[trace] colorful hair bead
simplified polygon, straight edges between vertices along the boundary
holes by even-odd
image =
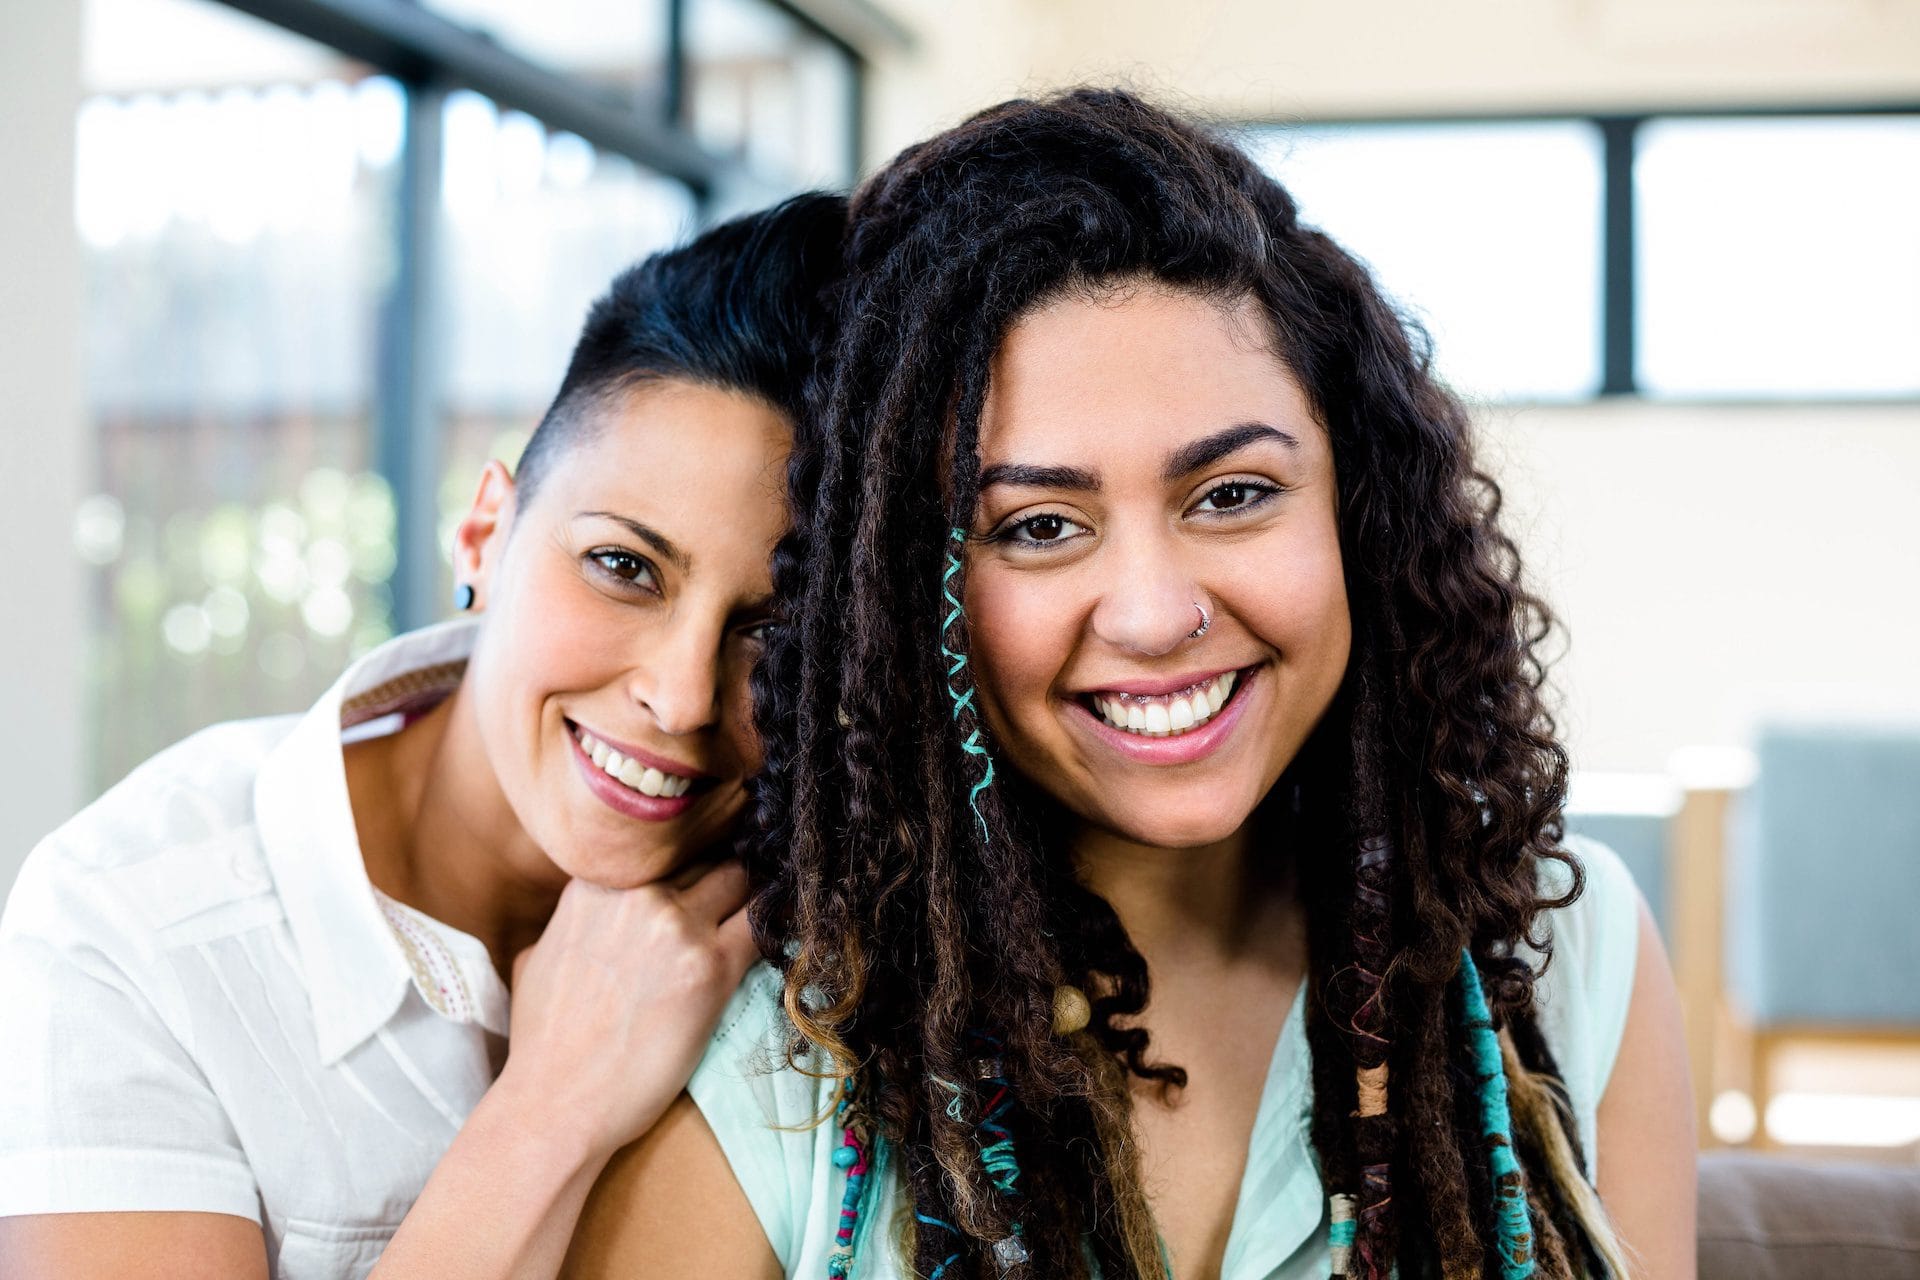
[[[878,1140],[863,1141],[859,1131],[861,1127],[857,1111],[853,1106],[850,1084],[837,1105],[836,1113],[842,1124],[842,1144],[833,1155],[834,1165],[847,1171],[838,1227],[835,1234],[836,1247],[826,1260],[828,1280],[846,1280],[853,1267],[855,1231],[862,1211],[871,1163],[869,1157]]]
[[[1357,1227],[1355,1216],[1355,1198],[1350,1194],[1336,1193],[1329,1198],[1331,1274],[1335,1277],[1344,1277],[1347,1273]]]
[[[1523,1280],[1533,1274],[1535,1265],[1532,1233],[1522,1170],[1514,1150],[1502,1053],[1472,951],[1463,949],[1459,982],[1463,1007],[1463,1022],[1475,1076],[1479,1082],[1480,1116],[1493,1179],[1497,1228],[1496,1248],[1503,1280]]]

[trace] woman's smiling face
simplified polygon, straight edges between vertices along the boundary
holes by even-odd
[[[1125,839],[1162,847],[1196,847],[1231,836],[1267,794],[1331,703],[1346,671],[1351,635],[1337,527],[1335,474],[1329,441],[1297,381],[1275,353],[1269,323],[1252,300],[1235,305],[1148,282],[1128,284],[1094,297],[1070,293],[1022,317],[996,355],[980,433],[981,490],[967,555],[965,602],[979,695],[997,754],[1081,820]]]
[[[745,803],[745,781],[759,764],[747,684],[771,603],[770,554],[787,521],[783,482],[792,433],[779,412],[746,395],[677,381],[652,381],[585,411],[599,416],[560,448],[524,507],[515,508],[511,481],[495,465],[458,540],[486,617],[466,677],[485,755],[509,806],[531,839],[563,872],[613,888],[650,882],[723,839]],[[497,491],[497,521],[488,524],[489,486]]]

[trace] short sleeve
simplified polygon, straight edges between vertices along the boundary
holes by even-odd
[[[261,1220],[255,1182],[229,1119],[206,1079],[161,1012],[171,979],[131,913],[116,911],[104,885],[45,844],[29,858],[9,898],[0,929],[0,1216],[70,1212],[205,1211]]]
[[[807,1244],[807,1228],[818,1215],[813,1211],[827,1191],[823,1175],[830,1167],[832,1080],[815,1077],[788,1064],[785,1055],[788,1026],[781,1000],[782,978],[764,963],[752,969],[731,1002],[687,1089],[711,1128],[785,1272],[792,1275]]]
[[[1590,839],[1570,835],[1565,842],[1584,872],[1584,890],[1574,904],[1547,912],[1545,921],[1553,956],[1536,985],[1536,1009],[1541,1029],[1561,1071],[1590,1162],[1597,1164],[1596,1137],[1597,1111],[1619,1051],[1630,1006],[1638,957],[1640,894],[1624,864],[1610,848]],[[1570,873],[1563,863],[1547,862],[1541,866],[1541,892],[1557,897],[1568,888]]]

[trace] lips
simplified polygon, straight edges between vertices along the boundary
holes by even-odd
[[[1087,696],[1086,702],[1109,725],[1121,731],[1154,738],[1174,736],[1194,731],[1206,725],[1230,700],[1239,676],[1239,671],[1230,671],[1168,693],[1150,694],[1116,691],[1100,691]]]
[[[605,774],[629,788],[648,796],[675,798],[685,795],[694,785],[694,775],[666,771],[610,747],[583,729],[575,727],[574,735],[581,748]]]
[[[1260,664],[1207,676],[1132,682],[1125,688],[1100,688],[1068,701],[1087,734],[1121,756],[1139,763],[1164,766],[1195,763],[1215,753],[1227,742],[1246,709],[1250,688],[1258,685],[1264,667]],[[1182,729],[1173,729],[1174,703],[1184,701],[1190,722]],[[1195,698],[1207,709],[1204,719],[1196,716]],[[1165,729],[1147,727],[1165,716]],[[1142,727],[1130,727],[1137,714]],[[1124,715],[1127,728],[1116,722]]]
[[[645,821],[666,821],[686,812],[716,780],[687,766],[625,743],[613,744],[570,720],[567,724],[573,755],[589,790],[606,805],[624,816]]]

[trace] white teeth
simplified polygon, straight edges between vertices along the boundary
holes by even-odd
[[[1206,724],[1228,701],[1237,680],[1237,672],[1229,672],[1202,685],[1172,696],[1150,698],[1133,695],[1097,695],[1091,699],[1095,710],[1110,726],[1143,736],[1156,737],[1177,736]]]
[[[598,741],[584,730],[576,730],[576,736],[583,750],[601,770],[626,786],[647,795],[668,798],[683,796],[691,789],[693,778],[667,773],[656,768],[645,766]]]

